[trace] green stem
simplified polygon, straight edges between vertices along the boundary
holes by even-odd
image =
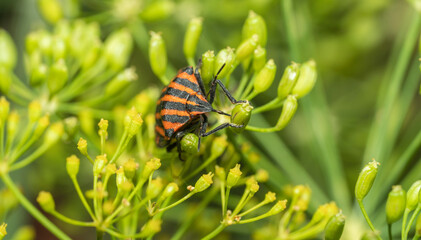
[[[144,198],[131,209],[126,213],[118,217],[111,221],[111,223],[117,222],[126,217],[131,215],[132,214],[137,213],[137,209],[138,211],[142,206],[146,204],[146,202],[150,199],[148,198]]]
[[[326,220],[324,221],[322,221],[312,227],[305,230],[306,231],[302,231],[292,232],[292,233],[288,235],[288,239],[292,239],[290,240],[297,239],[312,239],[320,233],[324,229],[327,222]]]
[[[258,204],[257,204],[251,208],[242,213],[237,216],[241,216],[240,217],[247,215],[246,214],[252,213],[250,212],[254,211],[259,208],[269,203],[267,201],[263,201],[261,202]]]
[[[227,209],[230,192],[231,187],[227,187],[226,191],[223,195],[224,197],[224,201],[222,202],[223,206],[223,210],[222,208],[223,214],[223,219],[227,214]],[[221,189],[221,192],[223,192],[223,189]]]
[[[211,156],[209,156],[207,160],[204,162],[186,177],[185,178],[184,180],[186,181],[198,174],[198,173],[206,167],[215,160],[218,156],[213,155],[215,154],[211,154]]]
[[[51,143],[44,143],[32,153],[24,159],[14,164],[10,167],[10,171],[14,171],[18,169],[22,168],[28,165],[34,161],[47,151],[50,148],[51,144]]]
[[[189,218],[185,219],[182,221],[182,225],[180,226],[172,237],[171,240],[179,240],[192,224],[195,220],[205,209],[208,205],[215,197],[218,192],[218,189],[214,187],[211,191],[208,192],[206,196],[201,202],[194,212]]]
[[[271,101],[267,103],[264,105],[258,107],[254,109],[252,113],[254,114],[267,111],[278,108],[282,106],[284,102],[283,99],[276,98]]]
[[[407,208],[405,208],[405,209],[402,222],[401,237],[402,240],[406,240],[407,239],[406,230],[406,224],[408,215],[411,210],[410,210]]]
[[[78,182],[76,178],[77,177],[71,177],[71,179],[79,197],[83,205],[93,220],[96,221],[96,218],[91,209],[85,197],[82,192]]]
[[[200,240],[209,240],[215,237],[227,227],[228,226],[224,224],[222,222],[217,228],[207,235]]]
[[[253,75],[246,88],[243,92],[241,96],[241,99],[243,99],[248,95],[250,94],[254,86],[254,84],[257,74],[253,74]]]
[[[232,213],[232,216],[236,216],[242,209],[243,208],[245,203],[248,201],[250,193],[250,190],[246,188],[239,202],[236,207]]]
[[[249,77],[249,75],[246,71],[245,73],[243,73],[242,77],[241,77],[239,86],[236,91],[235,95],[236,99],[239,99],[242,95],[244,91],[248,81],[247,81]]]
[[[421,204],[420,202],[417,206],[417,207],[412,215],[408,224],[406,227],[405,232],[405,239],[406,239],[412,225],[419,212],[421,209]]]
[[[184,196],[183,198],[168,206],[157,210],[153,215],[155,215],[161,212],[163,212],[178,205],[188,199],[196,193],[197,192],[193,190],[193,191]]]
[[[389,240],[392,240],[392,224],[388,224],[388,232]]]
[[[125,143],[128,136],[128,127],[125,127],[125,129],[122,137],[121,138],[118,146],[115,153],[109,163],[110,164],[114,163],[121,154],[124,151],[123,146]]]
[[[248,96],[243,99],[248,99],[246,100],[250,101],[256,96],[260,93],[258,91],[257,93],[254,89]]]
[[[84,222],[67,217],[54,210],[51,214],[62,221],[72,225],[79,226],[87,227],[91,227],[95,226],[95,222]]]
[[[3,158],[4,156],[4,133],[5,125],[4,123],[0,123],[0,157]]]
[[[91,108],[91,107],[82,106],[75,104],[59,103],[57,107],[57,111],[60,112],[65,113],[69,113],[78,114],[83,111],[88,111],[93,114],[93,116],[97,117],[98,118],[102,118],[111,120],[114,118],[113,114],[109,111]]]
[[[378,239],[381,239],[379,235],[378,235],[376,230],[369,217],[367,213],[363,204],[362,200],[357,200],[360,207],[362,213],[368,224],[371,229],[376,235]]]
[[[0,175],[0,176],[7,187],[13,192],[15,196],[24,208],[36,219],[46,228],[54,235],[58,238],[63,240],[70,240],[72,239],[59,229],[49,220],[36,208],[32,205],[30,201],[22,194],[18,188],[13,182],[8,174],[4,173]]]

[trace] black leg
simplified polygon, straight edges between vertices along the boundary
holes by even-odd
[[[175,137],[177,141],[177,147],[179,158],[180,160],[184,161],[184,159],[182,157],[181,141],[182,137],[187,133],[185,131],[181,131],[177,133]]]
[[[224,123],[213,129],[208,132],[202,134],[202,137],[205,137],[210,135],[218,131],[228,127],[242,128],[244,126],[242,125],[238,125],[230,123]]]
[[[247,101],[243,100],[236,100],[231,94],[228,90],[223,84],[220,80],[216,79],[215,82],[218,83],[220,87],[221,87],[225,94],[231,102],[232,103],[234,104],[239,103],[244,103]]]
[[[198,136],[199,140],[198,138],[198,151],[200,150],[201,140],[202,134],[203,136],[206,132],[206,131],[208,124],[208,119],[206,115],[201,115],[201,121],[200,132]]]
[[[200,88],[204,96],[206,95],[205,87],[204,86],[203,81],[199,72],[199,70],[201,63],[201,59],[199,59],[199,61],[195,70],[194,74],[198,82]]]

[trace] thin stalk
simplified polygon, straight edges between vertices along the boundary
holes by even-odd
[[[227,225],[222,223],[217,227],[217,228],[210,233],[201,239],[204,240],[209,240],[214,238],[215,237],[227,227]]]
[[[376,235],[378,239],[381,239],[379,235],[377,234],[376,230],[369,217],[367,213],[363,204],[362,200],[358,200],[358,203],[360,207],[362,213],[370,228]]]
[[[183,198],[168,206],[157,210],[153,215],[155,215],[161,212],[163,212],[178,205],[188,199],[196,193],[197,192],[193,191],[189,193],[183,197]]]
[[[96,223],[94,222],[84,222],[67,217],[54,210],[51,214],[62,221],[72,225],[79,226],[88,227],[92,227],[96,225]]]
[[[184,180],[186,181],[198,174],[201,171],[211,163],[217,159],[215,158],[219,157],[214,155],[214,154],[211,154],[211,156],[209,156],[205,162],[204,162],[187,176],[186,176]]]
[[[68,236],[58,228],[48,219],[34,206],[32,204],[20,191],[16,185],[14,184],[12,180],[8,174],[4,173],[5,174],[0,174],[0,176],[5,184],[13,193],[23,207],[40,223],[54,235],[58,238],[62,240],[70,240],[72,239]]]
[[[61,102],[57,106],[57,112],[68,113],[78,114],[82,111],[88,111],[92,113],[95,117],[99,118],[103,118],[111,120],[114,118],[113,114],[109,111],[97,109],[92,108],[75,104],[69,104]]]
[[[249,78],[249,74],[246,72],[244,73],[243,73],[242,77],[241,77],[239,86],[236,91],[235,94],[236,99],[240,99],[240,98],[242,95],[244,91],[246,86],[247,86],[247,83]]]
[[[271,110],[278,108],[282,106],[284,102],[283,99],[276,98],[271,101],[265,104],[254,109],[252,113],[254,114]]]
[[[417,207],[412,215],[408,224],[406,227],[405,232],[405,239],[407,239],[408,234],[413,223],[418,214],[421,209],[421,204],[418,204]]]
[[[79,197],[83,205],[93,220],[96,221],[96,218],[91,209],[85,197],[82,192],[79,184],[76,178],[77,177],[71,177],[71,179]]]
[[[261,201],[261,202],[257,204],[251,208],[238,215],[239,216],[241,217],[246,215],[265,205],[269,203],[266,201]]]
[[[201,201],[198,207],[197,207],[192,215],[182,221],[182,225],[180,226],[172,237],[171,240],[179,240],[188,229],[202,212],[203,212],[208,205],[215,197],[219,190],[215,187],[213,187],[211,191],[207,193],[206,197]]]
[[[389,240],[392,240],[392,224],[388,224],[388,232]]]
[[[12,165],[11,164],[10,171],[14,171],[24,167],[28,165],[34,161],[47,151],[50,148],[51,144],[52,143],[44,143],[32,153],[28,156],[22,160]]]
[[[117,159],[118,155],[119,157],[121,153],[122,153],[124,149],[122,149],[125,142],[128,136],[128,127],[125,127],[125,129],[121,138],[118,146],[115,153],[109,163],[110,164],[114,163]]]
[[[3,123],[4,124],[0,124],[0,157],[4,157],[4,152],[5,154],[4,147],[4,136],[5,124]]]
[[[224,199],[224,201],[222,201],[223,207],[222,209],[223,213],[223,219],[226,215],[227,213],[228,199],[229,201],[230,189],[232,188],[228,187],[227,188],[225,193],[223,193]],[[221,192],[223,192],[223,189],[221,189]],[[222,198],[222,195],[221,196]]]

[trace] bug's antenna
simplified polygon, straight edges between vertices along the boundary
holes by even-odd
[[[218,76],[224,67],[225,67],[226,63],[224,63],[218,71],[216,75],[215,75],[213,80],[216,80]]]

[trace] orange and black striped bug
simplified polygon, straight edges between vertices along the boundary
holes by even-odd
[[[181,147],[180,142],[183,136],[188,133],[194,133],[198,135],[199,139],[198,149],[200,146],[200,138],[207,136],[227,127],[233,127],[240,128],[244,126],[230,123],[224,123],[207,132],[208,120],[206,114],[210,112],[215,112],[224,115],[230,116],[230,114],[214,109],[212,106],[215,96],[217,84],[221,87],[224,93],[233,104],[240,103],[246,101],[238,101],[233,97],[220,80],[217,79],[218,75],[224,67],[225,63],[218,72],[210,84],[210,88],[207,95],[205,90],[204,85],[197,67],[195,70],[190,66],[180,70],[176,76],[171,81],[162,91],[160,98],[157,102],[156,113],[156,123],[155,127],[156,137],[156,143],[158,147],[167,147],[168,152],[177,145],[180,160],[181,158]]]

